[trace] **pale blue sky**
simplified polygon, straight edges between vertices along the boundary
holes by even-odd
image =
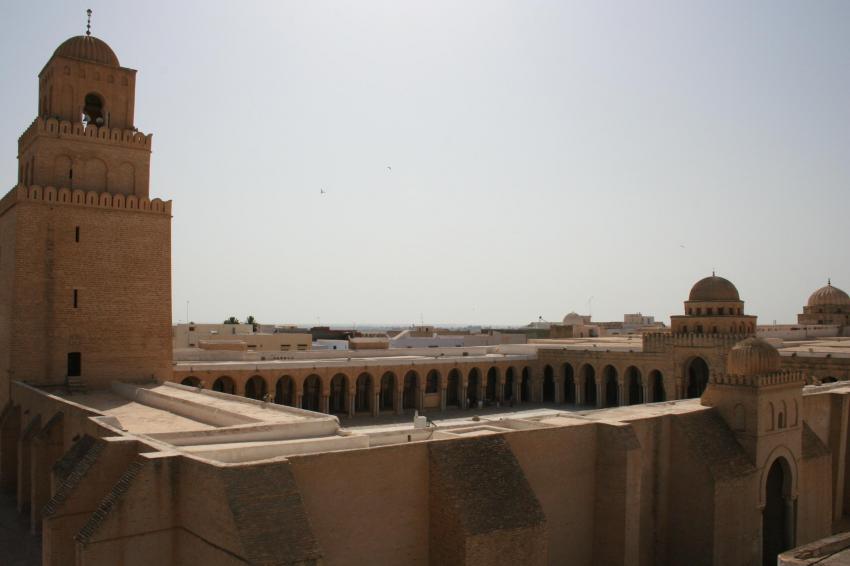
[[[57,45],[84,30],[84,10],[94,8],[93,33],[111,44],[122,64],[139,70],[135,125],[154,136],[151,195],[173,199],[173,299],[175,320],[184,319],[187,299],[196,323],[253,313],[263,322],[336,323],[447,323],[522,324],[537,318],[559,319],[571,309],[586,313],[591,296],[594,319],[619,320],[624,312],[641,311],[664,319],[680,312],[691,284],[714,269],[737,284],[748,310],[763,323],[793,321],[810,292],[831,279],[850,292],[850,1],[567,2],[500,1],[98,2],[3,2],[4,32],[0,37],[1,102],[8,120],[0,125],[0,180],[10,189],[16,181],[16,140],[37,113],[37,74]]]

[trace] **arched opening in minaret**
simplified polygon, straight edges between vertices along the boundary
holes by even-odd
[[[87,124],[92,124],[98,126],[102,126],[105,120],[104,115],[104,103],[102,98],[98,94],[90,93],[85,96],[83,114],[83,122]]]
[[[543,390],[543,402],[555,402],[555,388],[554,371],[552,367],[547,364],[544,369]]]
[[[771,466],[765,484],[765,506],[763,512],[762,545],[762,563],[766,566],[776,564],[778,555],[793,546],[793,510],[791,496],[791,477],[790,468],[786,460],[780,457],[775,460]]]
[[[707,364],[703,358],[699,357],[695,357],[690,360],[686,367],[686,377],[687,385],[686,398],[699,398],[702,394],[707,386],[709,375],[709,369]]]
[[[192,387],[196,387],[200,386],[201,380],[196,377],[190,376],[181,380],[181,384],[187,386]]]

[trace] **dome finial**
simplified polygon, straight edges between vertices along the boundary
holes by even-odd
[[[91,19],[92,11],[89,7],[86,12],[87,14],[87,18],[86,35],[89,36],[91,35]]]
[[[716,276],[715,270],[713,267],[712,272],[712,277]]]
[[[831,277],[828,277],[828,286],[831,286]]]

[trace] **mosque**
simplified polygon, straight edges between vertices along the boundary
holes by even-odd
[[[88,33],[62,42],[39,73],[38,115],[19,139],[19,182],[0,202],[0,485],[40,540],[42,564],[419,564],[732,565],[775,564],[778,553],[846,529],[850,512],[850,348],[838,338],[827,345],[778,348],[756,335],[756,322],[731,282],[714,274],[697,282],[667,331],[609,340],[594,337],[424,352],[339,352],[256,362],[173,362],[171,339],[171,202],[150,197],[149,174],[152,137],[137,130],[134,112],[136,70],[121,66],[113,49]],[[850,297],[830,284],[811,295],[799,324],[850,326]],[[410,423],[342,427],[341,418],[411,411]],[[469,410],[486,404],[506,409],[492,414]],[[452,417],[435,423],[413,411]]]

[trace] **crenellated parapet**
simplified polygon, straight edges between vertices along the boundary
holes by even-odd
[[[164,201],[158,198],[150,199],[133,195],[114,194],[106,192],[86,191],[75,189],[49,187],[44,187],[37,185],[28,186],[18,185],[3,197],[0,201],[0,215],[16,203],[26,201],[33,201],[51,205],[57,205],[80,206],[107,209],[123,210],[154,214],[171,215],[172,207],[172,200]]]
[[[749,334],[691,333],[652,332],[643,334],[643,352],[661,352],[673,347],[731,347],[750,336]]]
[[[102,143],[117,144],[129,147],[151,150],[152,140],[152,134],[145,134],[133,129],[125,129],[102,127],[52,118],[45,119],[40,117],[35,120],[19,138],[19,152],[22,152],[38,135],[45,135],[60,138],[69,138]]]
[[[805,377],[802,371],[779,371],[757,375],[740,375],[724,373],[713,373],[710,377],[709,382],[718,385],[727,385],[753,387],[766,387],[778,385],[782,385],[799,384],[800,388],[805,382]]]

